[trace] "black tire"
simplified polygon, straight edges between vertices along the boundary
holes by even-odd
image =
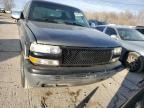
[[[135,108],[144,108],[144,97],[141,98],[143,99],[139,99],[141,100],[137,102],[135,106]]]
[[[21,55],[21,84],[23,88],[27,89],[31,88],[31,87],[28,82],[25,76],[24,68],[23,64],[24,60],[22,53]]]
[[[134,73],[142,72],[142,71],[144,67],[143,57],[140,57],[142,56],[135,52],[130,52],[129,51],[128,56],[125,62],[126,66],[130,71],[131,72],[136,72]]]

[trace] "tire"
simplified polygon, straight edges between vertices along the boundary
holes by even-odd
[[[143,57],[140,57],[142,56],[135,52],[130,52],[129,51],[128,56],[125,62],[126,66],[130,71],[131,72],[137,73],[142,71],[144,67]]]
[[[138,102],[136,103],[135,108],[144,108],[144,97],[142,97],[142,99]]]
[[[24,67],[23,65],[24,63],[23,64],[24,60],[22,53],[21,56],[21,84],[24,89],[28,89],[32,88],[29,84],[25,76]]]

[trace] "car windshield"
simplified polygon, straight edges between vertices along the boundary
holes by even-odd
[[[127,28],[119,28],[118,31],[121,38],[121,39],[125,40],[134,41],[144,41],[144,35],[142,34],[136,30]]]
[[[33,3],[32,7],[30,11],[29,20],[39,21],[44,22],[56,23],[60,23],[70,25],[74,25],[78,26],[89,27],[87,20],[84,15],[80,10],[74,8],[66,7],[68,6],[63,6],[55,4],[51,4],[44,2],[46,3]]]

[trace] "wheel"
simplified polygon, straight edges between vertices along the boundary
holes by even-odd
[[[24,60],[23,55],[21,55],[21,84],[23,88],[27,89],[31,88],[31,87],[28,82],[25,76],[24,68],[23,64]]]
[[[135,108],[144,108],[144,97],[141,97],[143,98],[139,100],[141,101],[136,102]]]
[[[143,58],[141,57],[142,56],[135,52],[129,52],[128,56],[126,60],[126,67],[129,67],[127,68],[131,71],[129,72],[133,72],[137,73],[142,71],[144,66],[142,65],[144,65],[143,60]]]

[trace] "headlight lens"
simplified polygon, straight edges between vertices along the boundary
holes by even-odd
[[[40,65],[44,65],[55,66],[59,66],[59,61],[57,60],[51,60],[38,58],[30,56],[29,55],[29,59],[33,64]]]
[[[116,55],[121,55],[122,49],[121,47],[117,47],[119,48],[114,48],[113,52],[115,56]]]
[[[43,53],[54,54],[60,54],[61,52],[61,50],[59,46],[43,45],[41,44],[32,43],[30,47],[30,51]]]

